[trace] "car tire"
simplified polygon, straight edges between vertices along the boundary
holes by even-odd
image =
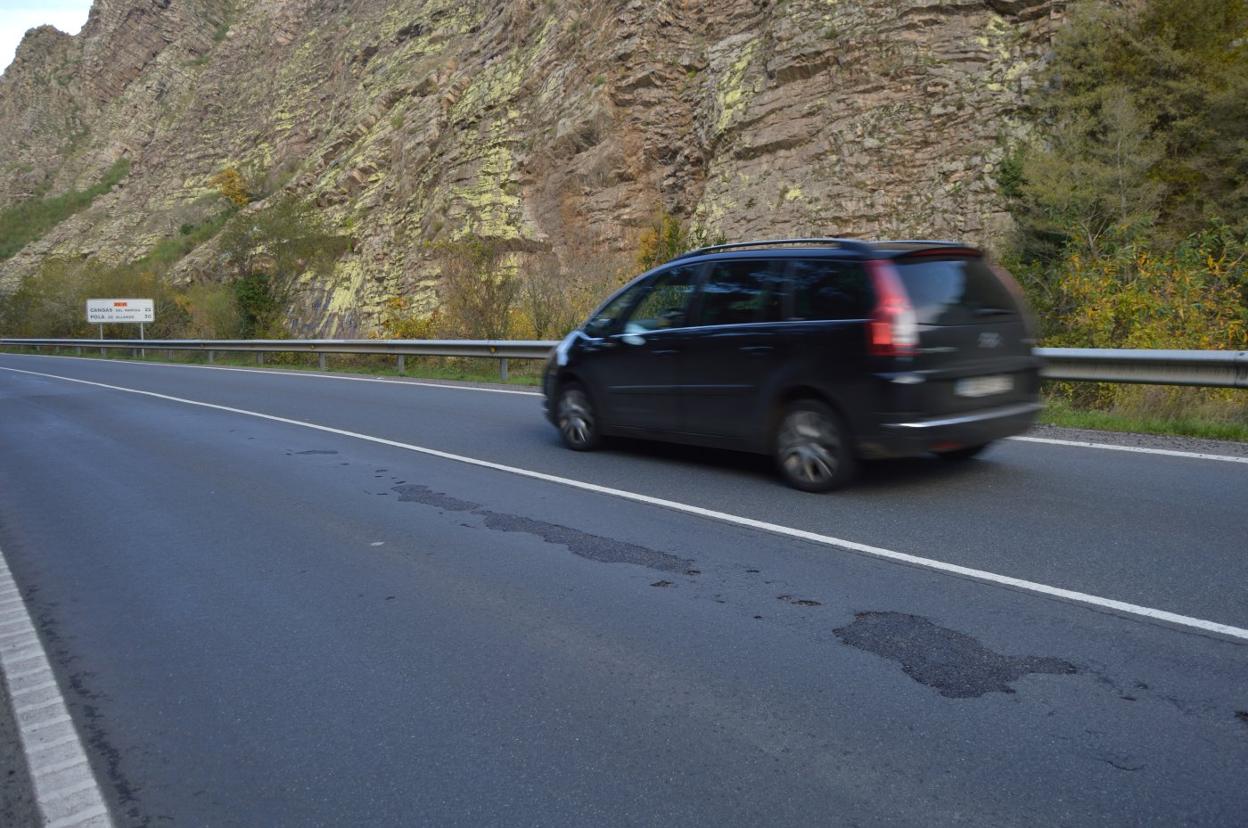
[[[579,383],[569,382],[560,388],[556,405],[556,426],[565,445],[574,451],[590,451],[600,446],[603,441],[596,411],[587,391]]]
[[[781,475],[790,486],[806,492],[826,492],[842,487],[852,480],[857,470],[857,462],[850,433],[841,417],[829,405],[813,400],[801,400],[790,404],[784,409],[775,433],[774,455]]]
[[[985,450],[991,443],[977,444],[979,445],[966,446],[961,448],[937,452],[937,456],[946,461],[951,462],[963,462],[971,459],[977,456]]]

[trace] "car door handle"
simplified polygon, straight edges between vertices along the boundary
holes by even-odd
[[[651,352],[657,356],[674,355],[680,352],[676,349],[656,349]]]
[[[739,350],[746,353],[754,355],[759,355],[771,352],[774,350],[774,346],[768,345],[756,345],[752,346],[741,346]]]

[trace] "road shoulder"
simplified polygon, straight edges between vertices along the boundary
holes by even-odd
[[[1045,425],[1039,425],[1028,431],[1027,436],[1047,439],[1094,443],[1117,446],[1187,452],[1248,458],[1248,444],[1230,441],[1224,441],[1172,435],[1162,435],[1069,428]]]

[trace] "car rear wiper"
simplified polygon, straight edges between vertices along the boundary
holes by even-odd
[[[1015,311],[1007,308],[995,307],[980,307],[975,310],[975,315],[983,317],[987,316],[1008,315],[1014,315]]]

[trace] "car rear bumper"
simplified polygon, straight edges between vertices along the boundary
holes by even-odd
[[[865,456],[905,456],[978,445],[1022,433],[1031,427],[1043,406],[1040,402],[1030,401],[951,415],[926,418],[905,419],[881,422],[880,431],[875,440],[864,442],[862,449]]]

